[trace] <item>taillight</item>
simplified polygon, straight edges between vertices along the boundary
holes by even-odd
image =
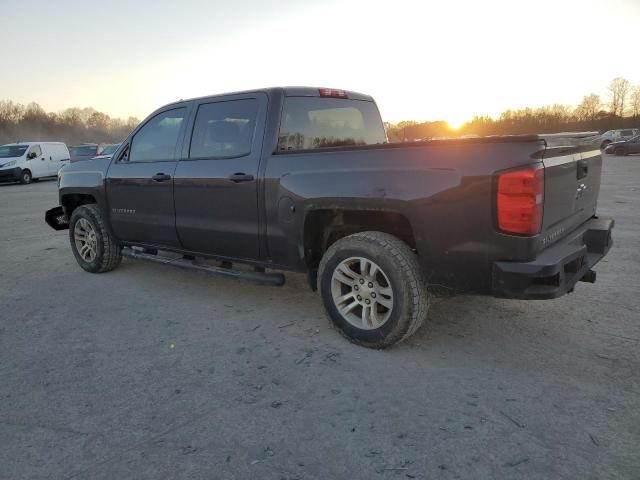
[[[342,90],[331,89],[327,88],[319,88],[319,93],[321,97],[327,97],[340,98],[347,99],[348,97],[346,92]]]
[[[524,235],[537,235],[541,229],[543,214],[544,192],[544,170],[541,165],[513,171],[506,172],[499,175],[497,193],[497,209],[498,227],[502,232]]]

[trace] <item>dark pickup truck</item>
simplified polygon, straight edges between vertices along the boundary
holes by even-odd
[[[82,268],[90,272],[106,272],[118,266],[123,255],[272,284],[282,284],[285,276],[265,269],[307,272],[311,287],[319,289],[329,317],[347,338],[366,347],[386,347],[409,337],[425,319],[432,293],[467,293],[519,299],[551,299],[572,291],[578,281],[595,282],[593,267],[611,248],[613,220],[596,216],[602,161],[598,146],[578,135],[495,137],[388,144],[378,108],[370,96],[339,90],[294,87],[265,89],[181,101],[160,108],[141,123],[110,159],[95,159],[68,165],[59,173],[59,206],[46,212],[46,222],[56,229],[69,229],[72,252]],[[233,269],[234,262],[250,266]]]

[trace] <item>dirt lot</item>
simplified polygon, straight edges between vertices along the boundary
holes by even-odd
[[[10,479],[162,479],[311,479],[462,478],[583,479],[640,478],[640,157],[606,158],[599,213],[616,217],[615,248],[597,268],[597,284],[580,284],[573,294],[554,301],[528,302],[462,297],[435,304],[430,311],[431,325],[421,330],[410,342],[387,351],[373,351],[351,345],[329,326],[318,296],[308,290],[303,276],[289,275],[286,287],[268,288],[127,260],[115,272],[94,276],[81,270],[72,257],[66,232],[53,232],[43,221],[44,210],[57,203],[55,181],[0,187],[0,477]]]

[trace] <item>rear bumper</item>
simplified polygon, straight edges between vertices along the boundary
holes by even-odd
[[[20,180],[22,171],[22,170],[19,166],[14,168],[0,169],[0,181],[8,181],[12,180],[15,181]]]
[[[492,291],[494,296],[504,298],[529,299],[550,299],[559,297],[573,290],[577,282],[581,280],[595,282],[595,273],[590,269],[607,254],[613,243],[611,232],[615,223],[611,218],[593,218],[585,223],[558,243],[541,252],[535,260],[526,263],[514,262],[495,262],[493,266]]]

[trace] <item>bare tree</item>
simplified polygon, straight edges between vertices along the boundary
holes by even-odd
[[[632,116],[636,118],[640,117],[640,85],[636,85],[633,89],[630,96],[630,108]]]
[[[28,140],[55,141],[64,141],[69,144],[74,144],[86,142],[107,142],[111,143],[122,141],[139,122],[138,118],[130,117],[126,120],[113,118],[92,108],[70,108],[58,113],[47,113],[37,102],[24,105],[10,101],[0,101],[0,144],[11,142]]]
[[[576,109],[575,113],[578,119],[584,121],[590,121],[594,120],[597,116],[601,108],[602,103],[600,97],[595,94],[589,94],[591,95],[586,95]]]
[[[619,77],[612,80],[608,88],[610,95],[610,108],[612,114],[621,117],[625,114],[625,103],[630,90],[630,83],[626,79]]]

